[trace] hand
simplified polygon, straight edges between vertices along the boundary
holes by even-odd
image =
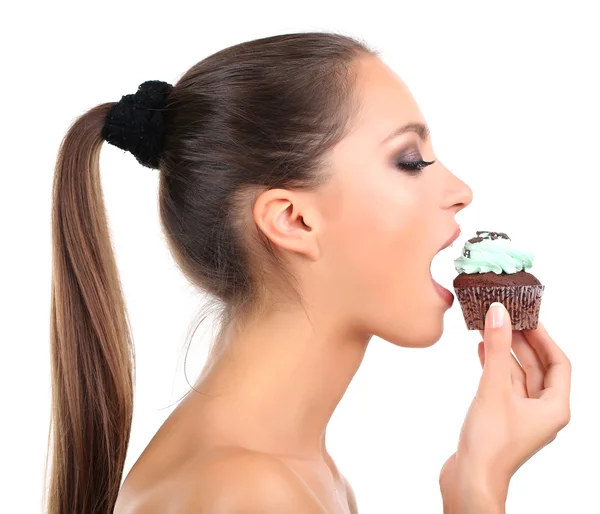
[[[571,362],[548,334],[540,321],[536,330],[512,331],[509,312],[500,304],[491,306],[486,317],[485,332],[480,331],[484,340],[477,347],[483,371],[478,389],[463,424],[456,453],[447,460],[440,473],[441,495],[456,498],[473,488],[487,496],[505,502],[510,479],[521,466],[542,448],[554,440],[557,434],[570,420],[570,394]],[[503,323],[497,327],[497,320],[503,315]],[[511,347],[518,360],[511,354]]]

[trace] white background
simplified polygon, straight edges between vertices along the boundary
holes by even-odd
[[[599,31],[595,3],[540,2],[313,2],[298,2],[24,2],[3,9],[2,62],[6,73],[2,81],[1,260],[1,329],[0,512],[39,513],[49,414],[50,194],[57,149],[70,123],[87,109],[135,91],[140,83],[151,78],[175,82],[193,64],[227,45],[279,33],[317,30],[338,31],[361,38],[377,49],[411,89],[431,129],[436,157],[474,189],[473,203],[456,217],[465,237],[479,230],[498,230],[531,247],[536,257],[532,271],[546,286],[541,313],[544,324],[572,361],[572,420],[552,444],[537,454],[518,471],[510,485],[507,513],[600,513],[598,362],[600,358],[598,327],[598,151],[600,114],[598,66]],[[444,461],[454,451],[460,428],[481,374],[476,348],[480,334],[467,331],[457,302],[446,314],[444,336],[429,349],[403,349],[375,337],[358,372],[329,424],[327,443],[334,460],[355,489],[361,514],[442,512],[437,476]],[[144,168],[129,154],[105,144],[100,158],[103,186],[117,260],[132,323],[137,355],[135,414],[125,474],[188,387],[184,371],[185,337],[202,298],[184,279],[169,256],[160,231],[157,210],[157,172]],[[211,334],[203,324],[192,341],[185,371],[191,384],[202,366]],[[455,274],[452,262],[460,250],[456,246],[435,257],[432,274],[448,288]]]

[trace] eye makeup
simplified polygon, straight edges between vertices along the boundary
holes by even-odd
[[[415,175],[421,173],[422,169],[436,162],[437,161],[424,161],[420,155],[413,156],[409,156],[401,155],[395,159],[395,166],[399,168],[404,171],[408,172]]]

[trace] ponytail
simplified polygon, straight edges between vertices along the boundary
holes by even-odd
[[[105,103],[90,110],[75,121],[61,143],[56,164],[52,195],[52,273],[50,335],[52,400],[47,462],[51,459],[51,472],[46,477],[45,505],[47,514],[84,514],[112,512],[119,492],[132,423],[135,358],[129,322],[109,233],[99,173],[99,154],[103,143],[102,128],[113,103]]]

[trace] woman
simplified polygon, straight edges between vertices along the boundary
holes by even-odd
[[[441,337],[444,314],[454,298],[435,284],[428,269],[435,254],[459,236],[454,216],[472,201],[472,191],[436,159],[426,123],[407,87],[364,43],[334,33],[300,33],[265,38],[226,48],[191,67],[174,86],[156,80],[142,84],[136,94],[93,108],[73,123],[60,149],[54,183],[52,324],[54,453],[48,500],[50,513],[185,513],[357,513],[355,495],[324,446],[326,425],[358,368],[373,334],[400,347],[429,347]],[[107,228],[98,169],[99,153],[104,140],[132,152],[143,166],[160,169],[160,218],[172,255],[190,281],[211,294],[221,308],[221,329],[195,387],[166,420],[120,486],[131,424],[133,352],[126,313]],[[512,333],[507,311],[500,305],[491,309],[479,349],[483,371],[480,386],[467,416],[456,451],[441,469],[440,482],[445,512],[503,512],[510,477],[523,462],[551,440],[569,420],[570,363],[540,324],[534,331]],[[510,354],[511,344],[521,364]]]

